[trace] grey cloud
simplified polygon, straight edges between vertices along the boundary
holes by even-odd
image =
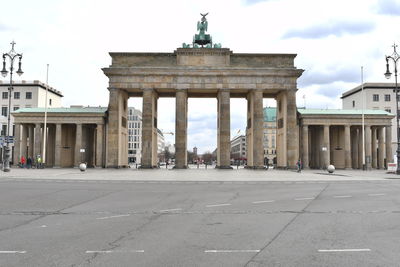
[[[400,2],[396,0],[378,0],[377,5],[377,13],[380,14],[387,15],[400,16]]]
[[[0,32],[2,32],[6,31],[11,30],[11,27],[8,26],[4,24],[0,23]]]
[[[314,39],[323,38],[332,35],[339,37],[345,34],[360,34],[368,32],[372,30],[375,26],[374,22],[368,21],[336,21],[334,22],[329,22],[321,24],[314,25],[307,28],[290,30],[283,35],[283,39],[293,38],[297,38]]]
[[[330,98],[337,98],[341,93],[343,88],[337,86],[331,85],[322,85],[316,92],[316,93]]]
[[[333,69],[329,71],[320,72],[311,70],[306,72],[300,77],[299,82],[299,87],[304,87],[316,84],[330,84],[334,82],[358,82],[360,75],[360,69],[355,67],[350,69],[348,68]]]
[[[243,0],[243,1],[245,5],[249,5],[256,4],[256,3],[269,1],[270,0]]]

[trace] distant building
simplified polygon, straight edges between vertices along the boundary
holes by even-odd
[[[133,107],[129,107],[128,110],[128,163],[134,163],[141,164],[141,154],[142,132],[142,115],[141,111]]]
[[[0,105],[1,109],[0,120],[0,135],[3,136],[7,135],[8,115],[10,111],[12,112],[22,108],[30,108],[45,107],[45,103],[46,89],[48,89],[48,96],[47,94],[48,103],[47,108],[56,108],[61,107],[61,100],[63,96],[61,92],[50,86],[37,80],[33,81],[28,81],[22,80],[22,81],[13,81],[13,89],[10,97],[8,90],[10,83],[8,82],[0,81]],[[11,114],[10,121],[10,135],[14,137],[14,118]],[[11,109],[9,110],[9,96],[11,99]],[[0,159],[2,156],[2,146],[0,146]],[[44,123],[44,116],[43,121]],[[12,152],[13,154],[13,147]]]
[[[244,135],[238,135],[231,140],[231,160],[234,165],[238,164],[242,165],[245,164],[246,158],[246,136]]]
[[[364,83],[363,86],[359,85],[356,87],[343,93],[341,98],[342,100],[342,108],[348,110],[355,109],[360,111],[363,107],[363,99],[364,101],[364,109],[381,110],[391,113],[396,115],[396,102],[395,83]],[[396,116],[392,120],[391,136],[392,136],[392,150],[394,153],[397,149],[397,139],[396,120]],[[362,95],[362,86],[364,92]]]
[[[276,107],[266,107],[263,109],[264,115],[264,138],[263,142],[264,146],[264,163],[265,165],[269,164],[273,164],[276,157],[276,131],[277,127],[276,122]]]

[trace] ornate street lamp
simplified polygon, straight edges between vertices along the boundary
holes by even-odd
[[[399,100],[399,95],[397,81],[397,63],[400,57],[396,50],[397,45],[395,43],[393,46],[394,50],[393,54],[390,56],[386,56],[386,73],[384,74],[387,79],[390,79],[392,74],[389,69],[389,60],[393,60],[392,61],[394,65],[395,83],[396,103],[396,120],[397,140],[397,148],[396,152],[397,158],[397,165],[396,174],[400,174],[400,142],[399,115],[400,117],[398,104]]]
[[[14,41],[11,43],[12,47],[9,53],[3,53],[3,68],[1,72],[2,76],[5,77],[7,76],[8,72],[6,69],[6,57],[8,57],[10,65],[9,67],[10,75],[10,85],[8,88],[8,98],[9,100],[7,117],[8,115],[7,131],[7,135],[5,138],[6,146],[3,146],[3,172],[10,172],[11,151],[10,144],[10,126],[11,106],[11,102],[13,87],[13,79],[12,81],[14,66],[14,61],[17,57],[19,58],[18,69],[16,73],[20,76],[24,73],[21,68],[21,64],[22,54],[16,53],[14,47],[16,43]]]

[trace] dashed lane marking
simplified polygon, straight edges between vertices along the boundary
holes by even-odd
[[[160,210],[160,212],[167,212],[176,211],[180,211],[183,209],[179,208],[174,208],[176,209],[170,209]]]
[[[275,200],[266,200],[264,201],[257,201],[251,202],[254,204],[269,203],[275,202]]]
[[[257,253],[261,251],[259,250],[206,250],[203,252],[208,253]]]
[[[318,252],[369,252],[372,250],[370,249],[319,249]]]
[[[306,200],[312,200],[316,198],[313,197],[306,197],[302,198],[296,198],[293,200],[297,201]]]
[[[25,251],[0,251],[0,254],[24,254],[27,252]]]
[[[383,196],[387,194],[382,193],[377,193],[375,194],[368,194],[368,196]]]
[[[232,204],[228,203],[223,203],[225,204],[220,204],[206,205],[206,207],[216,207],[225,206],[229,206]]]
[[[334,198],[350,198],[353,196],[347,195],[341,195],[337,196],[334,196]]]
[[[100,254],[117,253],[144,253],[144,250],[125,250],[127,251],[119,250],[89,250],[84,253],[89,254]]]
[[[126,217],[130,216],[130,214],[123,214],[119,215],[109,216],[97,218],[96,219],[100,220],[109,219],[113,218]]]

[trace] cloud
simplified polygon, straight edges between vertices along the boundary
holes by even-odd
[[[316,71],[312,70],[304,72],[298,81],[300,87],[304,87],[317,84],[319,85],[324,84],[330,84],[334,82],[358,82],[360,75],[360,69],[355,67],[354,68],[342,67],[338,69],[332,69],[328,71]]]
[[[251,5],[261,2],[266,2],[270,0],[243,0],[244,4],[247,5]]]
[[[282,37],[283,39],[294,38],[315,39],[327,37],[331,35],[338,37],[340,37],[345,34],[360,34],[370,32],[375,26],[374,22],[368,21],[336,21],[334,22],[328,22],[321,24],[314,25],[300,29],[295,29],[287,31]]]
[[[331,98],[338,98],[339,96],[343,90],[344,89],[340,86],[335,84],[328,84],[330,85],[326,85],[320,86],[320,87],[315,93]]]
[[[0,32],[1,32],[12,30],[10,29],[12,28],[4,24],[0,23]]]
[[[376,12],[379,14],[387,15],[400,16],[400,2],[396,0],[378,0],[377,5]]]

